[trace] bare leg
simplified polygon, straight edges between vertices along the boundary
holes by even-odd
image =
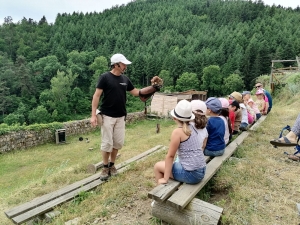
[[[110,155],[110,162],[114,163],[116,159],[116,157],[118,153],[118,149],[114,149],[114,147]]]
[[[159,179],[164,177],[165,165],[165,161],[159,161],[161,162],[157,162],[154,167],[154,171],[155,177],[156,182],[158,182]]]
[[[300,114],[299,114],[292,128],[291,127],[291,131],[285,136],[290,142],[295,143],[297,142],[298,136],[299,134],[300,136]],[[283,141],[284,141],[284,138],[283,137],[278,140]]]
[[[292,142],[296,142],[297,140],[297,135],[292,131],[291,131],[285,136]]]
[[[291,130],[296,136],[300,135],[300,114],[299,114]]]
[[[102,152],[103,164],[106,165],[108,164],[108,160],[111,153],[110,152],[100,151]]]

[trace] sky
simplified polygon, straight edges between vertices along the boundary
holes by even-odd
[[[105,9],[109,9],[113,6],[125,4],[135,0],[0,0],[0,24],[4,23],[4,18],[8,16],[12,17],[14,23],[16,23],[24,17],[27,19],[32,18],[37,23],[44,15],[49,23],[54,23],[57,13],[63,13],[84,12],[82,13],[91,12],[101,12]],[[299,5],[300,7],[300,1],[296,0],[261,0],[267,5],[280,5],[284,7],[290,7],[295,8]]]

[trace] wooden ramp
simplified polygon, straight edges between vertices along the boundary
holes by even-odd
[[[16,224],[21,224],[37,216],[45,213],[49,211],[54,208],[54,207],[72,199],[78,195],[83,191],[88,191],[92,189],[105,182],[99,179],[101,173],[97,173],[84,179],[67,186],[58,190],[42,196],[36,198],[31,201],[25,203],[8,210],[4,212],[6,216],[10,219]],[[156,146],[128,160],[117,165],[116,166],[119,174],[125,171],[131,163],[143,159],[152,153],[160,151],[165,149],[165,147],[161,145]]]

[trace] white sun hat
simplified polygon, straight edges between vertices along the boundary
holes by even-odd
[[[186,100],[182,100],[180,101],[179,101],[174,109],[170,112],[171,116],[177,119],[177,120],[184,121],[191,121],[195,119],[195,115],[192,112],[192,107],[191,103]]]
[[[118,63],[120,63],[120,62],[126,65],[128,65],[132,63],[131,61],[127,60],[125,56],[123,54],[117,53],[118,54],[114,54],[111,58],[111,65]]]

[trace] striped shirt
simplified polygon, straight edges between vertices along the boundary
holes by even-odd
[[[178,150],[178,153],[179,161],[184,169],[188,171],[193,171],[206,166],[205,158],[202,150],[200,144],[197,131],[196,130],[191,124],[190,126],[189,126],[192,132],[188,139],[180,143]]]

